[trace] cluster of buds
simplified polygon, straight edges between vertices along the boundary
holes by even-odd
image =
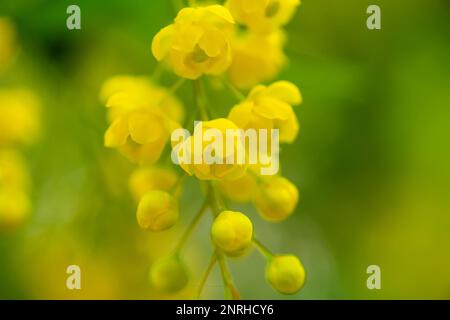
[[[101,97],[108,108],[109,127],[105,134],[105,146],[116,149],[140,167],[129,178],[130,189],[137,204],[137,222],[141,228],[151,232],[163,231],[175,226],[180,216],[179,198],[185,177],[195,177],[199,182],[204,195],[203,204],[171,254],[154,263],[150,268],[149,279],[153,287],[165,293],[179,292],[189,284],[189,274],[181,254],[186,242],[206,212],[210,212],[213,217],[210,234],[213,250],[212,256],[196,293],[199,298],[213,266],[217,263],[221,270],[227,297],[240,298],[227,263],[227,258],[243,257],[255,246],[267,260],[266,279],[279,293],[294,294],[304,286],[306,272],[297,256],[274,254],[258,240],[252,221],[245,213],[230,209],[232,203],[252,203],[264,220],[271,222],[282,222],[292,215],[299,200],[299,191],[292,182],[278,174],[268,175],[261,174],[262,163],[228,161],[231,154],[242,153],[247,161],[251,156],[251,150],[240,140],[230,149],[211,149],[210,139],[205,138],[210,130],[216,131],[215,144],[226,145],[226,133],[231,130],[275,130],[279,133],[277,142],[292,144],[299,132],[299,123],[293,107],[302,103],[302,96],[296,85],[287,81],[277,81],[267,86],[260,83],[274,78],[285,60],[282,50],[285,36],[281,28],[290,20],[299,4],[299,0],[228,0],[225,5],[192,6],[181,9],[172,24],[162,29],[153,39],[152,50],[154,58],[182,79],[170,89],[163,88],[145,77],[117,76],[106,81],[101,91]],[[185,117],[184,106],[174,94],[187,79],[192,81],[195,109],[192,116],[199,116],[202,121],[198,134],[187,137],[174,148],[173,131],[180,130]],[[210,118],[210,103],[204,94],[203,81],[220,79],[238,101],[223,118]],[[171,139],[173,149],[171,157],[178,170],[162,164],[161,158],[168,156],[163,152]],[[193,160],[194,148],[205,154],[213,154],[214,162],[200,162]],[[239,90],[250,89],[247,96]],[[268,154],[279,152],[271,149]]]
[[[34,143],[40,131],[39,111],[40,107],[37,97],[30,90],[23,89],[0,87],[0,233],[15,230],[24,223],[30,211],[30,199],[29,195],[30,181],[25,162],[20,151],[21,147]],[[15,29],[9,19],[0,17],[0,81],[6,74],[6,72],[17,52]]]

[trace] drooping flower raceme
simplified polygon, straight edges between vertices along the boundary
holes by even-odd
[[[245,101],[233,107],[228,116],[238,127],[245,129],[253,128],[262,129],[279,129],[279,136],[280,142],[291,143],[295,140],[299,131],[299,125],[298,120],[292,106],[302,103],[302,97],[298,88],[292,83],[285,81],[278,81],[267,87],[262,85],[255,86]]]
[[[267,33],[275,29],[283,26],[289,22],[300,4],[300,0],[228,0],[225,7],[229,8],[232,14],[238,22],[248,27],[253,31],[261,33]]]
[[[266,279],[279,292],[289,294],[297,292],[304,284],[305,272],[299,259],[292,255],[274,255],[255,235],[253,224],[246,214],[232,209],[233,202],[251,203],[265,220],[279,223],[294,213],[299,197],[297,187],[284,177],[272,175],[278,171],[279,142],[292,143],[298,135],[299,125],[293,106],[302,103],[301,93],[295,85],[286,81],[279,81],[267,86],[259,84],[264,81],[272,81],[287,60],[283,52],[286,36],[280,27],[289,22],[300,0],[228,0],[226,6],[216,5],[181,9],[172,24],[164,28],[153,37],[152,52],[156,59],[167,66],[180,77],[193,80],[193,115],[201,116],[202,122],[195,122],[193,134],[177,125],[182,122],[183,109],[172,94],[184,79],[180,79],[170,91],[160,88],[143,77],[118,76],[107,81],[103,87],[100,98],[108,105],[110,126],[105,135],[105,145],[116,148],[135,162],[152,164],[158,160],[170,134],[172,146],[171,158],[186,174],[180,176],[163,165],[138,168],[129,178],[129,187],[138,205],[136,216],[140,227],[151,232],[163,231],[173,226],[179,219],[179,197],[185,175],[193,176],[199,180],[204,197],[203,203],[191,223],[182,234],[172,253],[153,263],[149,271],[149,280],[153,288],[163,293],[179,292],[188,285],[190,278],[181,257],[186,243],[206,211],[210,211],[214,219],[209,233],[214,247],[211,258],[200,285],[196,290],[198,298],[215,263],[219,264],[223,278],[226,296],[235,299],[239,294],[227,264],[227,257],[237,257],[243,255],[254,245],[267,260]],[[240,102],[229,111],[228,118],[211,117],[211,108],[216,101],[204,92],[204,82],[213,79],[203,75],[214,75],[214,81],[223,81],[226,75],[230,81],[216,86],[218,90],[229,89]],[[246,98],[239,90],[253,88]]]
[[[234,20],[230,13],[225,7],[218,5],[211,5],[211,6],[192,8],[185,8],[180,11],[175,19],[174,23],[164,28],[153,38],[152,49],[153,54],[157,60],[166,62],[178,76],[190,79],[196,79],[205,74],[212,75],[220,75],[230,66],[232,59],[232,55],[230,39],[233,28]]]

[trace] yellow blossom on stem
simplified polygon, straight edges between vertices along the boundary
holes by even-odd
[[[108,117],[111,122],[118,117],[130,111],[129,108],[133,109],[133,105],[139,105],[146,108],[154,108],[162,111],[172,120],[178,122],[182,122],[184,118],[184,108],[181,102],[167,89],[154,84],[149,78],[141,76],[117,75],[106,80],[102,86],[100,94],[100,98],[103,103],[107,103],[110,98],[115,96],[114,100],[116,101],[115,105],[108,108]],[[125,103],[120,103],[121,99]]]
[[[259,85],[253,88],[246,100],[233,107],[228,116],[238,127],[245,129],[253,128],[254,129],[279,129],[279,136],[280,142],[292,143],[298,135],[299,129],[298,119],[291,105],[299,105],[302,101],[302,97],[298,88],[292,83],[285,81],[278,81],[269,86]]]
[[[277,30],[265,35],[248,32],[243,34],[235,33],[233,40],[233,60],[228,72],[230,81],[237,87],[243,89],[248,89],[261,82],[272,80],[280,71],[286,61],[286,57],[283,51],[283,47],[285,43],[285,33],[281,30]]]
[[[276,256],[270,259],[269,259],[266,271],[266,279],[272,286],[275,289],[281,293],[286,294],[294,294],[300,290],[303,286],[305,281],[305,271],[303,265],[297,257],[293,255],[284,255],[280,256]]]
[[[194,175],[201,180],[233,180],[239,178],[246,172],[247,166],[244,157],[242,162],[238,161],[239,154],[245,156],[245,148],[240,138],[236,136],[233,140],[233,149],[227,147],[227,130],[237,130],[238,128],[233,122],[227,119],[220,118],[214,120],[201,122],[202,129],[194,129],[194,134],[179,144],[179,148],[175,151],[179,160],[180,166],[190,175]],[[208,164],[205,158],[205,154],[209,154],[216,159],[214,163]],[[195,155],[200,153],[196,151],[196,145],[199,145],[199,149],[202,159],[196,163],[196,159]],[[217,135],[206,137],[212,133],[217,133]],[[233,161],[226,161],[232,157]],[[214,149],[214,145],[219,146]]]
[[[140,201],[137,210],[137,220],[140,227],[146,230],[156,232],[167,230],[173,226],[178,220],[179,214],[178,201],[170,194],[166,192],[157,190],[153,190],[146,193]]]
[[[172,131],[179,127],[179,124],[168,117],[156,106],[148,105],[146,101],[141,101],[133,96],[124,96],[119,93],[112,96],[108,101],[107,106],[114,109],[118,108],[123,111],[113,121],[105,133],[104,142],[106,147],[115,148],[132,161],[141,164],[153,164],[158,160],[164,148],[170,137]]]
[[[211,238],[215,245],[227,254],[231,256],[240,256],[248,249],[251,244],[253,235],[253,225],[249,218],[245,215],[243,213],[231,211],[223,211],[214,220],[211,230]]]
[[[253,203],[262,217],[268,221],[277,222],[283,221],[291,215],[297,205],[299,198],[299,193],[295,185],[285,178],[278,176],[269,176],[262,179],[262,181],[258,186],[253,198]]]
[[[234,20],[229,11],[224,7],[220,5],[211,5],[211,6],[191,8],[185,8],[180,11],[175,19],[174,23],[162,29],[154,38],[152,44],[152,52],[157,60],[166,62],[178,76],[190,79],[197,79],[202,75],[206,74],[211,75],[220,75],[229,67],[232,57],[231,51],[230,36],[233,29]]]
[[[300,0],[228,0],[226,6],[231,12],[236,21],[250,28],[251,30],[262,33],[266,33],[285,25],[290,21],[295,13],[297,8],[300,4]]]

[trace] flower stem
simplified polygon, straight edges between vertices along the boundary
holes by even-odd
[[[196,298],[197,300],[200,299],[201,294],[208,278],[214,266],[217,261],[217,256],[216,252],[214,252],[211,257],[207,268],[202,278],[198,288]]]
[[[253,238],[253,242],[255,246],[265,258],[269,260],[273,258],[274,256],[274,254],[265,246],[258,240],[255,238]]]
[[[240,296],[238,291],[233,282],[232,276],[227,264],[224,254],[218,251],[216,251],[217,259],[218,260],[222,276],[225,288],[225,292],[226,296],[227,296],[233,300],[239,300]]]
[[[208,121],[209,119],[208,113],[205,106],[203,93],[202,88],[201,79],[196,79],[198,80],[193,80],[193,89],[194,103],[199,113],[202,120],[204,121]]]
[[[165,102],[165,100],[177,92],[179,88],[183,85],[186,80],[187,79],[181,78],[174,84],[173,84],[171,88],[169,88],[168,92],[162,97],[159,103],[159,105],[162,105],[163,102]]]
[[[245,95],[232,84],[229,80],[225,79],[223,79],[223,80],[225,84],[229,89],[235,96],[238,101],[242,101],[246,99]]]
[[[182,250],[188,239],[196,227],[206,211],[209,206],[208,202],[206,200],[201,207],[191,223],[185,231],[175,249],[175,252],[178,253]]]

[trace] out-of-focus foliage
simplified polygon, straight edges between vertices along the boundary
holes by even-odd
[[[298,13],[287,27],[286,64],[279,77],[298,84],[304,96],[303,105],[295,109],[301,123],[300,139],[282,150],[283,175],[289,176],[300,189],[301,199],[299,206],[288,222],[270,226],[247,204],[238,209],[250,213],[254,226],[275,251],[287,251],[300,256],[309,276],[302,291],[287,298],[450,298],[450,292],[450,199],[450,150],[448,146],[450,111],[450,43],[448,39],[450,24],[450,3],[445,0],[375,1],[382,8],[382,30],[373,32],[366,28],[366,7],[374,1],[347,0],[343,2],[304,0]],[[0,88],[28,88],[40,99],[42,133],[36,144],[21,151],[30,177],[30,214],[20,229],[0,234],[0,298],[170,298],[189,297],[199,280],[194,278],[180,295],[157,294],[149,282],[148,266],[170,251],[200,203],[195,180],[189,178],[183,192],[180,210],[180,222],[174,229],[155,236],[140,230],[136,223],[136,204],[128,187],[128,179],[134,167],[113,151],[103,148],[103,134],[108,125],[98,94],[103,80],[115,74],[154,75],[156,63],[151,54],[151,40],[161,27],[171,23],[176,13],[170,1],[78,1],[82,15],[82,31],[69,31],[66,27],[66,3],[57,1],[7,1],[0,2],[0,16],[7,17],[14,29],[14,50],[9,61],[3,60],[8,31],[0,31]],[[246,263],[230,263],[242,296],[249,298],[284,298],[259,279],[264,277],[264,260],[255,253],[244,258]],[[211,223],[205,220],[189,246],[187,260],[192,275],[198,274],[207,263],[210,244],[205,239]],[[227,91],[211,86],[215,99],[217,116],[226,116],[236,100]],[[83,290],[77,292],[65,289],[66,267],[72,264],[81,265]],[[382,272],[382,290],[368,291],[366,268],[372,264],[380,265]],[[222,297],[221,279],[215,272],[204,294],[210,298]],[[175,81],[175,76],[165,72],[160,77],[161,84],[170,87]],[[191,92],[186,85],[176,94],[190,101]],[[187,105],[187,119],[193,106]]]

